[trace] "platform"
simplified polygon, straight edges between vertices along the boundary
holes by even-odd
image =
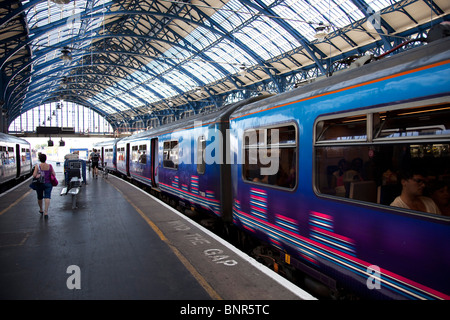
[[[89,177],[78,198],[78,209],[73,209],[70,197],[59,195],[63,180],[63,168],[54,165],[60,185],[53,189],[48,221],[40,217],[35,191],[29,189],[29,180],[0,197],[0,299],[42,299],[87,300],[102,299],[197,300],[284,300],[315,299],[311,296],[162,202],[128,183],[111,175],[106,179]]]

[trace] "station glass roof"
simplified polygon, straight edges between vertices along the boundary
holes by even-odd
[[[55,4],[64,0],[36,0],[32,1],[11,1],[18,3],[0,16],[4,30],[13,13],[19,12],[25,22],[26,37],[15,46],[27,51],[29,56],[22,66],[11,67],[9,87],[4,89],[4,103],[8,109],[9,121],[30,109],[46,102],[64,100],[75,102],[94,109],[112,122],[159,113],[175,112],[175,108],[200,110],[199,105],[214,104],[216,97],[235,91],[249,89],[259,84],[315,68],[317,77],[325,73],[335,57],[345,57],[371,44],[386,51],[402,38],[406,38],[421,27],[448,18],[450,5],[444,0],[438,0],[431,4],[427,1],[361,0],[229,0],[139,0],[73,0],[66,4]],[[3,61],[4,71],[15,57],[6,49],[7,60]],[[322,26],[326,31],[325,38],[317,39],[317,31]],[[72,59],[61,60],[62,50],[67,50]],[[0,42],[7,43],[11,39],[0,35]]]

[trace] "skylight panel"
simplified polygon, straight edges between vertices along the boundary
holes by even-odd
[[[115,96],[123,93],[124,92],[116,87],[110,87],[108,88],[104,91],[108,96]]]
[[[109,98],[108,100],[108,104],[112,106],[120,111],[125,111],[131,109],[121,101],[115,98]]]
[[[135,82],[127,80],[128,79],[122,79],[118,85],[118,86],[124,90],[129,90],[133,88],[137,85]]]
[[[147,65],[148,68],[154,72],[154,74],[159,74],[164,72],[170,68],[172,67],[166,62],[170,62],[170,58],[164,58],[164,56],[160,58],[162,59],[156,59],[151,62]],[[144,73],[142,73],[138,71],[137,73],[139,74],[139,78],[143,79],[147,79],[152,77],[155,75],[151,75]]]
[[[100,104],[100,109],[104,112],[108,114],[111,114],[116,112],[115,110],[110,107],[105,105],[106,104],[102,104],[101,106]]]
[[[236,48],[229,45],[223,42],[221,46],[213,48],[204,54],[208,57],[207,61],[212,63],[214,62],[224,69],[233,74],[239,71],[236,66],[240,62],[238,62],[233,54]]]
[[[200,27],[195,30],[189,35],[185,37],[186,41],[184,41],[185,43],[190,44],[191,44],[198,49],[203,49],[211,45],[213,42],[218,40],[219,36],[215,33],[210,30],[205,28]]]
[[[174,95],[178,94],[166,81],[162,82],[162,81],[158,79],[155,79],[149,83],[148,82],[148,86],[156,91],[161,95],[166,98],[174,96]]]
[[[280,49],[281,46],[290,46],[286,37],[280,36],[281,28],[272,21],[263,21],[260,19],[253,23],[248,27],[242,29],[242,34],[243,41],[248,47],[259,55],[263,59],[269,59],[283,53]],[[298,43],[293,37],[289,36],[289,41],[291,42]]]
[[[371,0],[373,1],[367,0],[369,1],[366,1],[369,5],[374,11],[378,11],[383,9],[393,4],[400,1],[391,0],[393,1],[387,0]]]
[[[187,76],[186,74],[178,71],[173,71],[164,76],[164,80],[165,79],[169,82],[177,87],[183,88],[183,91],[188,91],[190,87],[191,88],[195,87],[197,85],[192,77]],[[183,67],[186,69],[189,71],[189,68]],[[174,94],[172,95],[175,95],[175,91]]]
[[[134,106],[132,107],[137,107],[142,106],[143,103],[133,95],[132,95],[128,93],[123,93],[125,94],[121,94],[119,98],[120,98],[120,100],[125,102],[129,105]]]
[[[137,95],[142,99],[149,103],[153,102],[159,99],[159,98],[156,97],[155,93],[151,91],[146,89],[142,86],[138,86],[135,90],[136,95]]]
[[[231,32],[234,28],[234,26],[230,17],[234,14],[230,11],[219,10],[218,12],[214,14],[211,18],[213,20],[228,32]]]
[[[168,63],[172,61],[173,59],[174,63],[180,63],[187,59],[192,57],[193,53],[191,49],[187,47],[182,48],[174,46],[168,50],[164,53],[164,57],[167,57]],[[172,67],[172,66],[173,65],[169,66]]]
[[[204,83],[209,83],[218,80],[224,76],[222,75],[216,71],[212,64],[207,63],[200,61],[193,61],[193,62],[186,64],[185,69],[198,79]],[[199,85],[195,83],[194,82],[193,86]]]
[[[254,64],[254,61],[250,60],[251,58],[247,53],[243,52],[241,48],[236,45],[235,42],[231,42],[226,40],[219,43],[213,48],[205,52],[205,55],[212,58],[209,60],[219,63],[232,73],[236,73],[240,71],[238,67],[243,64],[250,66]],[[243,42],[247,41],[247,35],[239,33],[240,39]],[[239,34],[235,34],[236,36]]]
[[[234,27],[235,28],[242,24],[245,20],[246,21],[254,16],[257,12],[243,5],[240,1],[236,0],[231,0],[224,6],[218,11],[231,13],[227,18]]]
[[[318,24],[321,20],[315,18],[319,14],[309,4],[303,1],[290,0],[281,5],[279,5],[273,8],[274,12],[286,23],[292,26],[292,28],[298,32],[301,36],[309,41],[313,41],[315,32],[313,27],[310,22],[314,21]],[[284,44],[283,48],[290,48],[288,50],[301,45],[296,40],[282,28],[277,26],[280,30],[279,32],[284,34],[284,36],[289,45]]]

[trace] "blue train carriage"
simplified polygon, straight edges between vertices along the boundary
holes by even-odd
[[[159,166],[159,155],[158,134],[160,134],[161,129],[157,129],[155,130],[147,131],[124,138],[117,142],[116,152],[117,164],[117,171],[123,175],[149,186],[159,192],[157,181],[158,181],[157,175]]]
[[[23,139],[2,133],[0,133],[0,155],[1,159],[0,168],[0,183],[2,184],[8,181],[21,178],[31,173],[32,168],[31,151],[31,147],[29,142]]]
[[[101,159],[101,166],[105,167],[106,169],[110,171],[115,172],[117,168],[116,149],[117,142],[121,139],[110,139],[112,140],[107,140],[94,144],[93,148],[97,149],[100,155]]]
[[[130,160],[130,149],[129,140],[133,139],[135,137],[131,136],[129,137],[120,139],[116,144],[116,150],[115,154],[116,158],[116,172],[120,174],[124,177],[130,177],[129,158]]]
[[[159,147],[158,154],[157,183],[160,191],[177,197],[181,204],[187,207],[191,206],[199,210],[206,211],[227,221],[231,221],[230,166],[225,158],[227,145],[227,131],[229,127],[228,119],[232,111],[248,103],[266,98],[269,95],[263,95],[227,106],[217,111],[207,114],[203,114],[165,126],[152,133],[158,137],[157,143]]]
[[[230,126],[234,141],[231,147],[235,161],[241,159],[242,163],[232,169],[233,217],[235,224],[278,248],[283,259],[337,289],[343,284],[364,296],[399,299],[450,299],[450,245],[450,226],[448,212],[432,213],[391,205],[404,188],[415,188],[416,195],[431,195],[432,189],[423,188],[435,183],[450,183],[450,78],[450,38],[447,38],[309,85],[241,109],[231,115]],[[277,164],[279,170],[263,175],[260,169],[270,168],[270,162]],[[402,178],[400,174],[408,171],[416,175]]]
[[[149,132],[145,132],[125,138],[124,138],[121,145],[125,144],[125,149],[129,151],[126,154],[128,175],[133,179],[137,180],[143,183],[151,186],[154,176],[152,176],[151,167],[152,161],[151,163],[150,150],[151,138],[152,134]]]

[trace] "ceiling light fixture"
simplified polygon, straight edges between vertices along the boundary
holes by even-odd
[[[57,4],[64,4],[62,5],[66,4],[69,4],[70,2],[70,0],[50,0],[53,2]]]
[[[61,59],[65,61],[69,61],[73,59],[72,58],[71,52],[66,46],[65,48],[61,50],[62,55],[61,58]]]
[[[329,28],[330,27],[322,23],[321,21],[318,26],[314,28],[316,33],[314,35],[316,39],[323,40],[328,34]]]
[[[238,68],[239,68],[239,74],[241,75],[245,75],[247,73],[248,69],[248,67],[243,63],[241,64],[240,64]]]
[[[201,94],[203,92],[203,88],[199,86],[194,88],[196,94]]]

